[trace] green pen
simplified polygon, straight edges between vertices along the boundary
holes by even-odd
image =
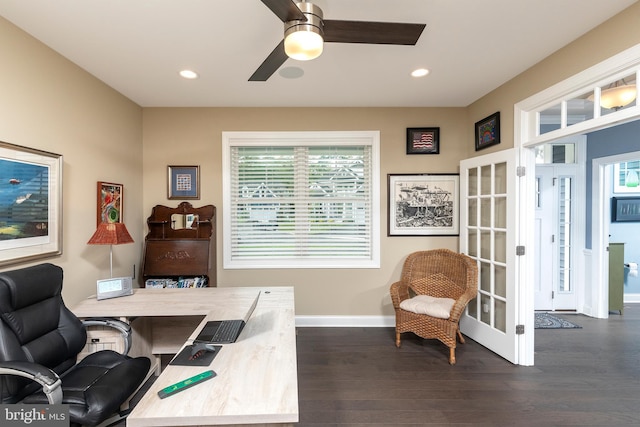
[[[216,372],[209,370],[169,386],[159,391],[158,392],[158,396],[162,399],[184,390],[202,382],[212,378],[216,376]]]

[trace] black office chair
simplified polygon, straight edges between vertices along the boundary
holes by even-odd
[[[52,264],[42,264],[34,266],[0,273],[0,375],[0,403],[51,404],[69,404],[69,417],[72,424],[94,426],[101,423],[110,424],[126,416],[128,401],[139,388],[147,377],[150,367],[150,359],[143,357],[133,358],[108,349],[92,353],[77,363],[77,355],[86,345],[86,331],[82,322],[65,306],[61,294],[64,273],[61,268]]]

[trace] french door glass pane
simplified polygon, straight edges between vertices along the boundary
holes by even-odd
[[[476,229],[471,229],[471,227],[468,231],[468,255],[472,257],[477,257],[477,251],[478,237]]]
[[[506,267],[504,266],[496,265],[494,268],[494,278],[495,286],[494,293],[498,296],[506,298],[506,289],[507,285],[506,280]]]
[[[468,170],[468,190],[469,196],[477,196],[478,174],[477,168],[472,168]]]
[[[491,264],[484,262],[480,262],[480,290],[487,292],[491,292]]]
[[[494,261],[502,263],[506,263],[506,257],[507,243],[506,238],[507,240],[506,232],[496,231],[494,237],[494,247],[495,245],[494,252],[495,252]]]
[[[480,195],[490,195],[492,192],[492,165],[481,166],[481,176]]]
[[[495,226],[497,228],[506,228],[507,220],[507,201],[506,197],[496,197],[494,204]]]
[[[477,214],[478,214],[477,210],[478,208],[476,199],[470,199],[469,202],[468,225],[473,227],[477,226]]]
[[[494,314],[495,318],[494,323],[494,327],[502,332],[506,332],[506,302],[496,298],[494,308]]]

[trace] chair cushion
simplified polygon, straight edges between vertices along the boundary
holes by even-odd
[[[405,300],[400,303],[400,308],[407,311],[413,312],[417,314],[424,314],[433,317],[445,319],[449,319],[451,310],[456,300],[449,298],[438,298],[427,295],[417,295],[413,297]]]

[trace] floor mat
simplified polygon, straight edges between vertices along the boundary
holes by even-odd
[[[582,327],[567,320],[554,315],[547,313],[535,313],[535,329],[545,329],[578,328]]]

